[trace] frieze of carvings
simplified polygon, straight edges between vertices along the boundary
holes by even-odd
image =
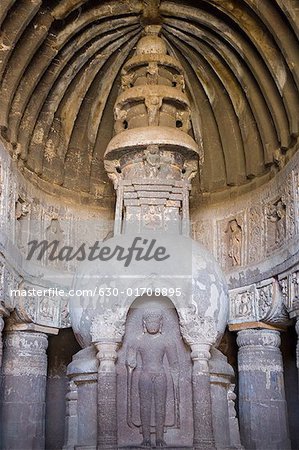
[[[145,97],[145,105],[147,110],[148,118],[148,126],[158,126],[159,124],[159,119],[160,115],[159,115],[161,107],[162,107],[163,99],[157,95],[151,95]]]
[[[232,216],[217,223],[217,236],[218,258],[224,270],[231,270],[244,265],[246,259],[245,250],[245,238],[244,231],[245,227],[244,223],[244,213],[237,216]]]
[[[251,245],[248,245],[248,262],[249,264],[262,259],[263,255],[263,243],[264,227],[264,223],[263,210],[261,205],[257,205],[250,207],[247,213],[248,229],[248,241]]]
[[[295,233],[299,234],[299,170],[293,172],[294,195],[294,212],[295,218],[294,216],[295,221],[295,225],[296,227],[295,229]],[[297,221],[296,219],[297,217]]]
[[[299,312],[299,271],[298,267],[296,267],[287,273],[283,274],[279,277],[279,284],[281,292],[283,298],[283,302],[287,311],[288,311],[291,317],[298,316]]]
[[[15,307],[16,299],[15,301],[15,297],[13,294],[13,290],[18,288],[19,284],[21,281],[21,277],[9,266],[5,262],[3,269],[3,293],[4,303],[7,308],[11,310]]]
[[[285,305],[283,295],[280,284],[275,278],[271,278],[259,283],[255,283],[249,286],[230,290],[229,292],[230,302],[230,308],[229,323],[233,324],[251,322],[263,322],[271,324],[277,324],[288,325],[289,321],[288,312]]]
[[[285,240],[286,234],[286,204],[282,197],[281,197],[267,205],[265,213],[266,219],[266,244],[267,254],[271,254],[275,250],[280,248],[283,244]]]
[[[91,333],[92,341],[93,343],[109,341],[120,343],[121,342],[125,331],[125,315],[124,310],[116,305],[114,309],[107,309],[101,314],[97,314],[92,321],[90,332]]]
[[[206,248],[212,252],[214,251],[213,246],[213,224],[207,221],[200,220],[196,220],[191,223],[192,229],[192,238],[197,241],[203,244]]]
[[[197,344],[207,344],[212,345],[215,343],[217,336],[217,331],[215,321],[211,316],[204,317],[197,314],[193,307],[191,307],[186,309],[178,311],[179,315],[179,320],[180,330],[184,340],[190,346]]]
[[[295,199],[294,188],[295,184],[294,177],[294,172],[292,171],[288,176],[285,183],[285,188],[282,196],[282,200],[286,206],[286,242],[293,238],[296,233],[296,227],[295,204]]]
[[[257,307],[258,309],[257,300],[257,294],[256,287],[253,283],[253,285],[240,288],[229,291],[230,302],[230,306],[229,323],[237,323],[257,321],[258,319],[258,314]]]
[[[17,294],[15,300],[15,309],[14,320],[18,323],[34,323],[38,325],[59,328],[66,328],[70,326],[70,321],[67,298],[59,295],[59,288],[47,288],[39,286],[34,286],[24,282],[19,285]]]
[[[154,178],[158,176],[159,171],[161,167],[161,154],[158,145],[149,145],[144,152],[144,163],[145,171],[146,175],[150,178]]]
[[[258,300],[258,314],[259,320],[269,323],[275,324],[276,323],[287,324],[289,320],[288,312],[285,306],[283,296],[280,287],[279,282],[274,278],[265,281],[257,284]]]
[[[15,207],[15,214],[16,220],[20,220],[24,217],[28,215],[30,211],[30,203],[20,196],[19,196],[16,202]]]

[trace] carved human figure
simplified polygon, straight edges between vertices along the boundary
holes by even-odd
[[[151,62],[148,64],[147,71],[147,84],[149,85],[153,85],[158,84],[158,64],[155,62]]]
[[[285,236],[285,223],[286,209],[285,205],[281,199],[270,209],[270,210],[268,214],[268,218],[270,222],[275,223],[275,244],[280,244],[283,240]]]
[[[252,296],[249,292],[245,292],[241,294],[241,295],[238,299],[238,308],[237,315],[240,317],[246,317],[251,314],[252,310]]]
[[[229,230],[230,234],[229,239],[229,251],[228,255],[231,259],[233,267],[242,265],[241,264],[241,260],[242,242],[242,230],[235,219],[229,222]]]
[[[160,168],[161,164],[161,160],[160,153],[158,145],[149,145],[145,151],[144,152],[144,159],[145,169],[147,176],[151,177],[156,177]]]
[[[27,217],[30,212],[30,204],[26,201],[24,201],[20,196],[15,205],[16,228],[16,238],[17,244],[20,249],[24,249],[26,245],[25,242],[28,236],[28,228],[29,224],[28,220],[23,220]]]
[[[152,95],[151,95],[145,98],[145,105],[147,109],[148,115],[148,125],[151,126],[158,126],[159,124],[159,112],[162,106],[162,98],[158,96]]]
[[[131,392],[132,374],[137,365],[137,355],[140,355],[141,363],[141,367],[139,379],[139,387],[140,415],[143,438],[142,446],[147,447],[151,447],[151,425],[152,405],[154,399],[154,406],[156,441],[156,447],[164,447],[166,444],[163,438],[165,425],[166,413],[167,378],[164,368],[163,359],[166,354],[169,365],[173,383],[175,400],[175,407],[177,412],[179,405],[179,365],[176,346],[162,332],[163,320],[163,316],[161,312],[152,311],[143,315],[143,335],[136,345],[128,347],[126,366],[128,370],[128,400],[131,404]]]

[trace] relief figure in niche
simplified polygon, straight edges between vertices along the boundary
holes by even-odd
[[[145,98],[145,105],[147,109],[148,115],[148,126],[158,126],[159,124],[159,113],[162,106],[162,98],[157,96],[152,95]]]
[[[152,413],[152,408],[154,408],[154,429],[156,436],[156,447],[165,447],[164,435],[166,416],[167,380],[163,360],[166,355],[169,365],[173,386],[173,391],[177,416],[179,415],[179,364],[176,345],[162,332],[163,324],[163,316],[161,312],[157,311],[151,311],[143,315],[143,334],[140,340],[134,346],[132,345],[128,348],[126,362],[128,377],[128,422],[129,426],[133,427],[131,406],[132,404],[132,378],[133,372],[137,366],[137,356],[139,355],[141,362],[140,372],[138,386],[141,425],[143,440],[141,445],[145,447],[151,447]]]
[[[45,231],[45,235],[46,239],[49,243],[54,242],[52,241],[57,242],[57,248],[56,246],[55,256],[58,255],[64,244],[64,232],[62,229],[58,219],[53,217]],[[57,265],[61,264],[61,263],[58,258],[53,261],[49,259],[46,262],[49,264]]]
[[[282,200],[281,199],[269,209],[269,212],[267,216],[270,222],[275,224],[274,240],[277,245],[281,244],[283,241],[285,237],[285,231],[286,211],[286,207]]]
[[[242,265],[241,264],[242,244],[242,230],[236,219],[229,221],[228,231],[229,233],[229,250],[228,255],[231,259],[231,263],[233,267]]]
[[[144,163],[145,167],[146,175],[151,178],[153,177],[157,177],[161,164],[161,159],[160,155],[159,146],[157,145],[149,145],[144,152]]]
[[[16,237],[17,245],[21,250],[25,249],[29,235],[29,224],[28,215],[30,212],[31,207],[28,202],[19,197],[15,205],[16,228]]]

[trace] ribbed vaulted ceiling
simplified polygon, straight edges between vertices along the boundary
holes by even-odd
[[[299,2],[295,0],[231,0],[161,1],[158,14],[157,1],[31,0],[1,0],[0,7],[1,34],[0,39],[0,122],[2,133],[24,173],[32,179],[42,179],[45,186],[88,193],[98,198],[110,196],[112,192],[103,167],[103,154],[113,134],[113,105],[119,90],[119,76],[122,65],[132,53],[145,23],[159,21],[163,23],[163,37],[167,42],[170,53],[176,55],[185,69],[189,94],[192,102],[193,115],[192,119],[194,136],[203,148],[205,158],[199,187],[202,192],[220,191],[244,184],[282,165],[283,159],[293,152],[297,144],[299,112],[298,104],[299,62]]]

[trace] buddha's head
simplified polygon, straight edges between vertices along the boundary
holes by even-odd
[[[163,316],[162,316],[161,312],[156,311],[154,312],[146,313],[143,317],[143,327],[145,334],[146,332],[153,335],[159,333],[161,333],[162,327]]]

